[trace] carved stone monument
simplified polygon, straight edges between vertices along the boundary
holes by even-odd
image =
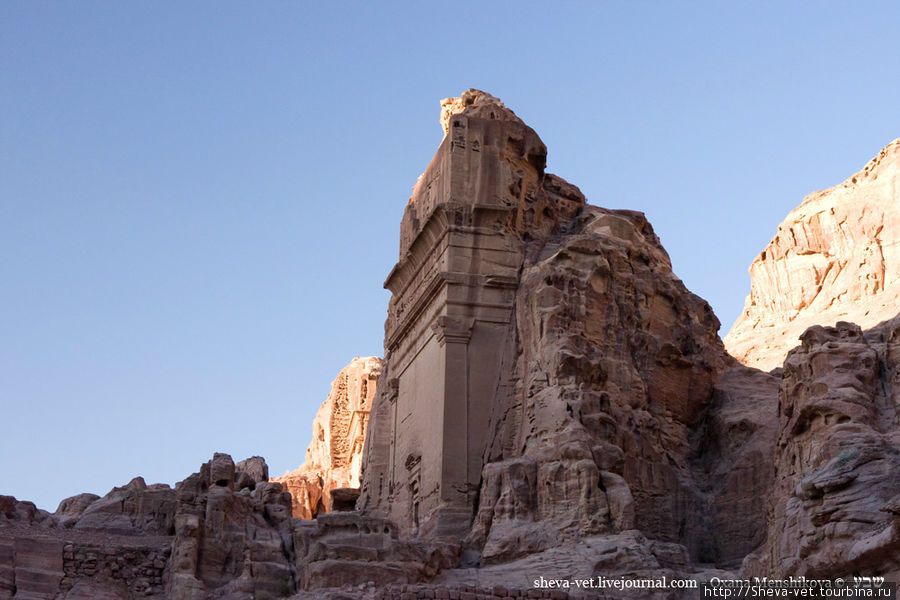
[[[405,534],[465,536],[471,523],[481,473],[491,407],[496,395],[507,392],[507,376],[515,356],[512,314],[525,245],[520,234],[526,196],[533,198],[544,173],[546,148],[537,135],[498,100],[481,92],[469,91],[461,98],[443,102],[446,135],[433,159],[415,187],[401,223],[400,258],[384,284],[392,293],[386,325],[385,351],[388,368],[370,425],[368,456],[360,506],[382,511],[398,523]]]

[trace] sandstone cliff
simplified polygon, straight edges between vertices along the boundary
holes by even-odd
[[[484,545],[483,559],[494,560],[546,549],[589,534],[614,533],[635,529],[668,541],[686,541],[686,524],[696,522],[702,500],[690,474],[690,431],[710,404],[722,347],[715,333],[718,323],[707,304],[687,291],[671,273],[669,260],[642,214],[585,207],[560,238],[545,241],[533,259],[525,261],[516,299],[516,338],[521,349],[511,374],[515,391],[495,404],[478,511],[471,542]]]
[[[752,286],[744,312],[725,339],[726,348],[744,364],[764,369],[783,368],[774,372],[779,382],[777,440],[771,451],[775,479],[767,505],[765,542],[744,560],[744,574],[836,578],[852,572],[895,577],[900,573],[898,511],[900,480],[900,436],[897,339],[900,334],[900,191],[900,139],[886,147],[860,171],[838,186],[809,195],[781,224],[774,239],[750,267]]]
[[[834,574],[864,567],[877,574],[895,570],[894,490],[900,485],[892,457],[897,453],[892,365],[861,346],[849,347],[827,365],[820,351],[794,357],[812,364],[770,374],[735,362],[716,335],[718,323],[707,304],[684,288],[643,214],[590,207],[576,187],[544,171],[547,150],[535,133],[494,97],[471,90],[441,104],[445,139],[414,191],[401,224],[401,258],[385,285],[393,292],[386,328],[385,386],[374,402],[359,508],[397,520],[402,532],[427,538],[454,535],[464,538],[463,562],[480,565],[483,578],[495,562],[506,576],[542,563],[577,570],[565,557],[577,552],[598,572],[650,576],[673,572],[701,577],[712,567],[770,576]],[[844,186],[808,198],[754,266],[754,289],[746,313],[759,319],[740,340],[758,353],[748,363],[760,366],[774,346],[765,319],[784,322],[775,352],[785,356],[793,336],[820,320],[819,308],[838,318],[858,313],[867,327],[896,314],[896,158],[900,144],[894,143]],[[846,441],[829,443],[826,429],[809,435],[809,423],[820,421],[843,432],[857,415],[831,403],[852,388],[866,415],[853,438],[868,449],[858,464]],[[807,497],[796,482],[830,476],[821,471],[840,454],[846,476]],[[799,427],[785,418],[786,406],[818,395]],[[816,368],[857,379],[862,385],[823,381]],[[427,389],[416,384],[429,371],[444,385]],[[432,452],[419,435],[425,429],[444,451]],[[871,339],[888,340],[893,334],[873,330]],[[826,534],[815,528],[830,521]]]
[[[779,397],[779,432],[775,452],[776,482],[768,503],[767,537],[762,548],[746,559],[744,572],[750,575],[778,574],[833,579],[852,573],[884,576],[890,582],[900,577],[900,391],[900,316],[864,332],[856,325],[840,321],[835,327],[815,326],[802,333],[800,346],[792,350],[786,359]]]
[[[777,431],[777,378],[733,363],[716,334],[719,324],[707,303],[689,292],[672,272],[668,256],[642,213],[589,206],[578,188],[545,171],[546,149],[539,137],[495,97],[471,90],[442,104],[442,124],[448,135],[414,190],[401,223],[400,260],[385,285],[393,292],[386,327],[384,382],[373,406],[359,508],[397,520],[402,533],[427,537],[455,535],[464,540],[464,560],[481,566],[503,562],[507,575],[540,559],[550,561],[556,549],[588,543],[608,554],[587,559],[599,573],[698,574],[709,566],[734,567],[765,539],[766,496],[772,485],[772,449]],[[442,386],[424,387],[416,383],[431,372]]]
[[[383,362],[378,357],[357,357],[344,367],[332,383],[332,389],[318,411],[313,423],[313,437],[306,451],[304,463],[297,469],[271,480],[281,483],[292,496],[292,515],[297,518],[310,519],[331,510],[331,491],[340,488],[358,488],[363,448],[369,413],[377,388],[377,382]]]
[[[765,542],[744,560],[744,574],[836,578],[852,572],[897,578],[900,573],[900,505],[900,434],[897,349],[900,306],[900,140],[893,141],[860,171],[838,186],[807,196],[779,227],[776,236],[750,267],[752,288],[743,313],[725,339],[726,348],[744,364],[768,370],[781,366],[777,442],[771,451],[776,481],[768,499]]]
[[[894,317],[900,309],[900,143],[899,139],[886,146],[858,172],[839,185],[810,195],[780,223],[774,238],[750,266],[751,288],[744,311],[724,340],[728,351],[746,365],[768,370],[780,366],[789,350],[799,343],[800,334],[812,325],[833,325],[839,321],[852,322],[867,328]]]
[[[301,469],[271,482],[259,456],[236,463],[221,453],[173,488],[136,479],[101,498],[88,493],[68,498],[53,515],[0,495],[0,597],[57,600],[155,598],[186,600],[300,598],[587,598],[597,594],[530,589],[535,578],[708,578],[875,575],[897,580],[900,572],[900,316],[879,324],[896,292],[896,141],[851,182],[804,200],[754,267],[754,286],[745,315],[728,340],[743,362],[766,367],[799,339],[779,370],[763,371],[730,357],[716,333],[719,324],[707,303],[684,288],[648,220],[639,212],[591,207],[577,187],[545,171],[547,151],[539,136],[498,99],[475,89],[440,104],[445,137],[404,209],[398,262],[384,284],[392,293],[385,329],[385,359],[356,359],[339,374],[313,425],[313,438]],[[605,597],[682,599],[683,590],[615,590]],[[824,315],[859,317],[860,322],[802,328]]]

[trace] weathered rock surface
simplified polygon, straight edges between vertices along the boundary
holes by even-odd
[[[718,375],[712,404],[703,423],[692,431],[692,451],[690,457],[695,482],[702,494],[703,501],[693,537],[693,561],[734,567],[752,550],[758,547],[766,537],[766,501],[772,488],[774,471],[773,450],[778,430],[777,399],[780,379],[773,375],[737,364],[732,364]]]
[[[423,582],[456,563],[460,545],[443,542],[423,542],[401,538],[395,524],[349,511],[320,516],[316,522],[291,518],[291,499],[279,483],[268,481],[266,463],[258,456],[235,464],[227,454],[218,454],[173,489],[164,485],[147,485],[140,477],[100,498],[84,494],[63,501],[54,516],[34,508],[33,504],[0,495],[0,599],[164,598],[168,600],[259,599],[286,597],[298,591],[374,581],[401,584]]]
[[[719,324],[706,302],[690,293],[672,272],[669,259],[642,213],[589,206],[578,188],[544,171],[546,149],[538,136],[495,98],[471,89],[460,98],[443,101],[442,122],[447,135],[415,189],[401,223],[400,260],[385,284],[393,292],[386,327],[384,382],[373,406],[358,508],[396,520],[402,532],[426,538],[464,539],[464,564],[503,564],[573,545],[588,537],[616,539],[647,573],[659,568],[652,545],[683,573],[696,573],[699,562],[734,567],[765,538],[765,497],[772,484],[772,449],[777,431],[777,378],[733,363],[716,334]]]
[[[52,525],[53,520],[50,514],[46,511],[37,508],[35,504],[29,501],[20,501],[11,496],[0,495],[0,526],[11,524],[34,525],[38,525],[45,526]]]
[[[158,535],[171,535],[173,528],[176,500],[174,492],[168,485],[162,484],[147,485],[142,477],[136,477],[125,486],[114,489],[104,497],[95,500],[83,508],[74,519],[71,511],[89,499],[79,496],[62,501],[61,508],[69,513],[61,521],[76,529],[86,529],[101,530],[116,534],[143,533]]]
[[[774,239],[750,267],[752,286],[744,311],[724,341],[728,350],[744,364],[765,369],[784,366],[772,372],[779,383],[777,442],[771,452],[775,480],[768,498],[764,544],[744,559],[743,574],[833,578],[856,572],[896,579],[900,563],[900,539],[896,510],[900,485],[900,426],[898,419],[898,340],[900,301],[900,203],[900,139],[886,147],[860,171],[836,187],[809,195],[781,224]]]
[[[313,425],[313,439],[300,470],[273,481],[261,456],[238,462],[220,453],[173,489],[137,478],[101,498],[87,493],[65,499],[54,516],[9,496],[0,496],[0,599],[150,598],[180,600],[307,598],[659,598],[691,598],[678,589],[574,592],[533,588],[537,579],[768,577],[830,578],[858,573],[900,579],[900,317],[864,328],[850,323],[808,328],[781,368],[768,372],[742,364],[726,353],[710,306],[684,288],[652,228],[640,212],[590,207],[578,188],[545,171],[546,148],[536,133],[492,95],[472,89],[441,104],[445,137],[406,207],[401,225],[399,261],[385,283],[392,293],[385,330],[386,359],[358,358],[340,372]],[[867,319],[887,311],[895,286],[896,208],[884,199],[895,184],[896,142],[851,182],[807,199],[755,265],[754,293],[732,341],[746,349],[743,362],[762,365],[820,308],[829,318],[871,304]]]
[[[397,525],[386,519],[345,512],[337,512],[320,516],[313,522],[298,521],[295,536],[298,576],[302,589],[334,588],[376,582],[381,586],[390,583],[419,583],[433,578],[439,571],[456,565],[458,561],[459,543],[416,540],[400,537]]]
[[[495,403],[478,513],[470,542],[484,542],[484,559],[495,560],[543,550],[587,535],[639,529],[661,540],[688,542],[688,529],[698,516],[701,499],[691,473],[690,428],[701,420],[711,400],[722,349],[716,334],[718,323],[707,303],[693,295],[672,275],[669,260],[642,214],[585,207],[560,238],[547,241],[533,259],[525,261],[516,299],[516,331],[520,351],[512,377],[516,389],[506,403]],[[530,545],[518,542],[528,530]]]
[[[382,361],[376,357],[356,357],[341,371],[332,383],[331,391],[317,413],[313,423],[313,438],[307,449],[305,462],[297,469],[271,480],[281,483],[292,496],[292,513],[294,517],[308,519],[332,511],[330,492],[337,488],[353,487],[358,489],[362,457],[370,409],[377,390],[378,379],[381,373]]]
[[[247,488],[253,491],[258,483],[269,481],[269,470],[264,458],[259,456],[255,456],[238,462],[235,466],[235,488],[239,490]]]
[[[28,510],[30,503],[18,503],[5,528],[0,523],[0,598],[132,598],[138,596],[163,597],[168,599],[220,597],[238,581],[246,593],[264,597],[285,596],[283,585],[294,586],[292,542],[290,524],[290,500],[279,485],[257,480],[252,491],[247,487],[236,491],[234,462],[226,455],[218,454],[198,472],[173,488],[163,484],[148,485],[139,477],[101,498],[87,493],[64,500],[54,516]],[[256,457],[245,462],[244,481],[267,471],[264,461]]]
[[[31,535],[12,537],[3,535],[4,528],[0,526],[0,598],[55,598],[64,576],[63,567],[62,544],[55,538],[45,534],[41,528],[31,527]]]
[[[621,533],[587,536],[575,541],[499,564],[467,569],[454,569],[442,571],[431,583],[450,587],[464,585],[488,590],[503,589],[506,593],[492,595],[528,598],[537,593],[557,594],[558,598],[621,598],[671,600],[695,597],[687,594],[681,589],[602,589],[578,590],[573,580],[596,581],[601,577],[611,579],[639,579],[648,580],[683,577],[689,571],[691,579],[707,582],[712,576],[731,577],[732,573],[708,567],[692,570],[690,558],[682,545],[651,540],[637,530],[629,530]],[[535,590],[535,580],[542,579],[555,578],[570,582],[569,588]]]
[[[724,340],[728,351],[746,365],[767,370],[780,366],[789,350],[797,345],[800,335],[811,325],[833,325],[839,321],[853,322],[866,329],[895,316],[900,308],[900,142],[899,138],[888,145],[860,171],[835,187],[811,194],[784,219],[772,241],[750,266],[751,288],[744,311]]]
[[[583,208],[584,198],[574,186],[544,172],[546,148],[536,133],[493,97],[471,89],[459,99],[443,101],[443,115],[449,131],[408,201],[400,227],[400,259],[384,283],[392,292],[385,329],[386,365],[370,421],[360,507],[392,518],[403,533],[464,538],[469,528],[476,503],[493,403],[511,392],[511,370],[516,360],[515,300],[528,237],[553,235]]]
[[[900,576],[900,400],[900,317],[863,332],[858,325],[840,322],[834,327],[813,326],[801,336],[802,344],[790,352],[786,360],[779,398],[779,431],[775,456],[775,485],[768,506],[768,536],[762,548],[745,560],[745,571],[753,575],[775,573],[812,578],[837,578],[852,572],[884,576],[890,581]]]
[[[235,464],[227,454],[216,454],[212,461],[204,464],[199,471],[175,486],[177,508],[173,515],[174,537],[172,544],[172,558],[166,573],[166,598],[202,598],[212,590],[252,597],[279,597],[295,589],[292,528],[290,512],[290,497],[277,482],[256,481],[252,492],[248,487],[235,491]]]

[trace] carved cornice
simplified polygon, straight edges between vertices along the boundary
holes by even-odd
[[[474,319],[470,318],[455,318],[447,316],[439,316],[431,326],[431,328],[435,333],[438,343],[443,346],[446,343],[460,343],[467,344],[471,337]]]

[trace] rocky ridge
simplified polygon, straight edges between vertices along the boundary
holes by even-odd
[[[423,582],[453,564],[457,549],[452,544],[400,539],[395,525],[385,520],[338,512],[307,520],[291,518],[291,498],[280,483],[267,481],[267,466],[259,456],[235,464],[227,454],[217,454],[198,471],[172,487],[161,484],[148,485],[139,477],[101,498],[84,495],[64,500],[54,515],[37,509],[31,503],[0,495],[0,599],[130,600],[138,597],[170,600],[256,600],[291,596],[302,590],[338,587],[350,580],[409,583]]]
[[[182,599],[206,597],[208,591],[230,592],[233,597],[277,597],[295,589],[291,549],[290,518],[290,498],[279,485],[266,482],[268,474],[264,460],[257,456],[235,464],[229,456],[218,453],[197,472],[173,487],[161,484],[147,485],[140,476],[102,497],[86,494],[63,500],[54,515],[34,510],[32,505],[5,496],[0,504],[0,598],[110,598],[159,597]]]

